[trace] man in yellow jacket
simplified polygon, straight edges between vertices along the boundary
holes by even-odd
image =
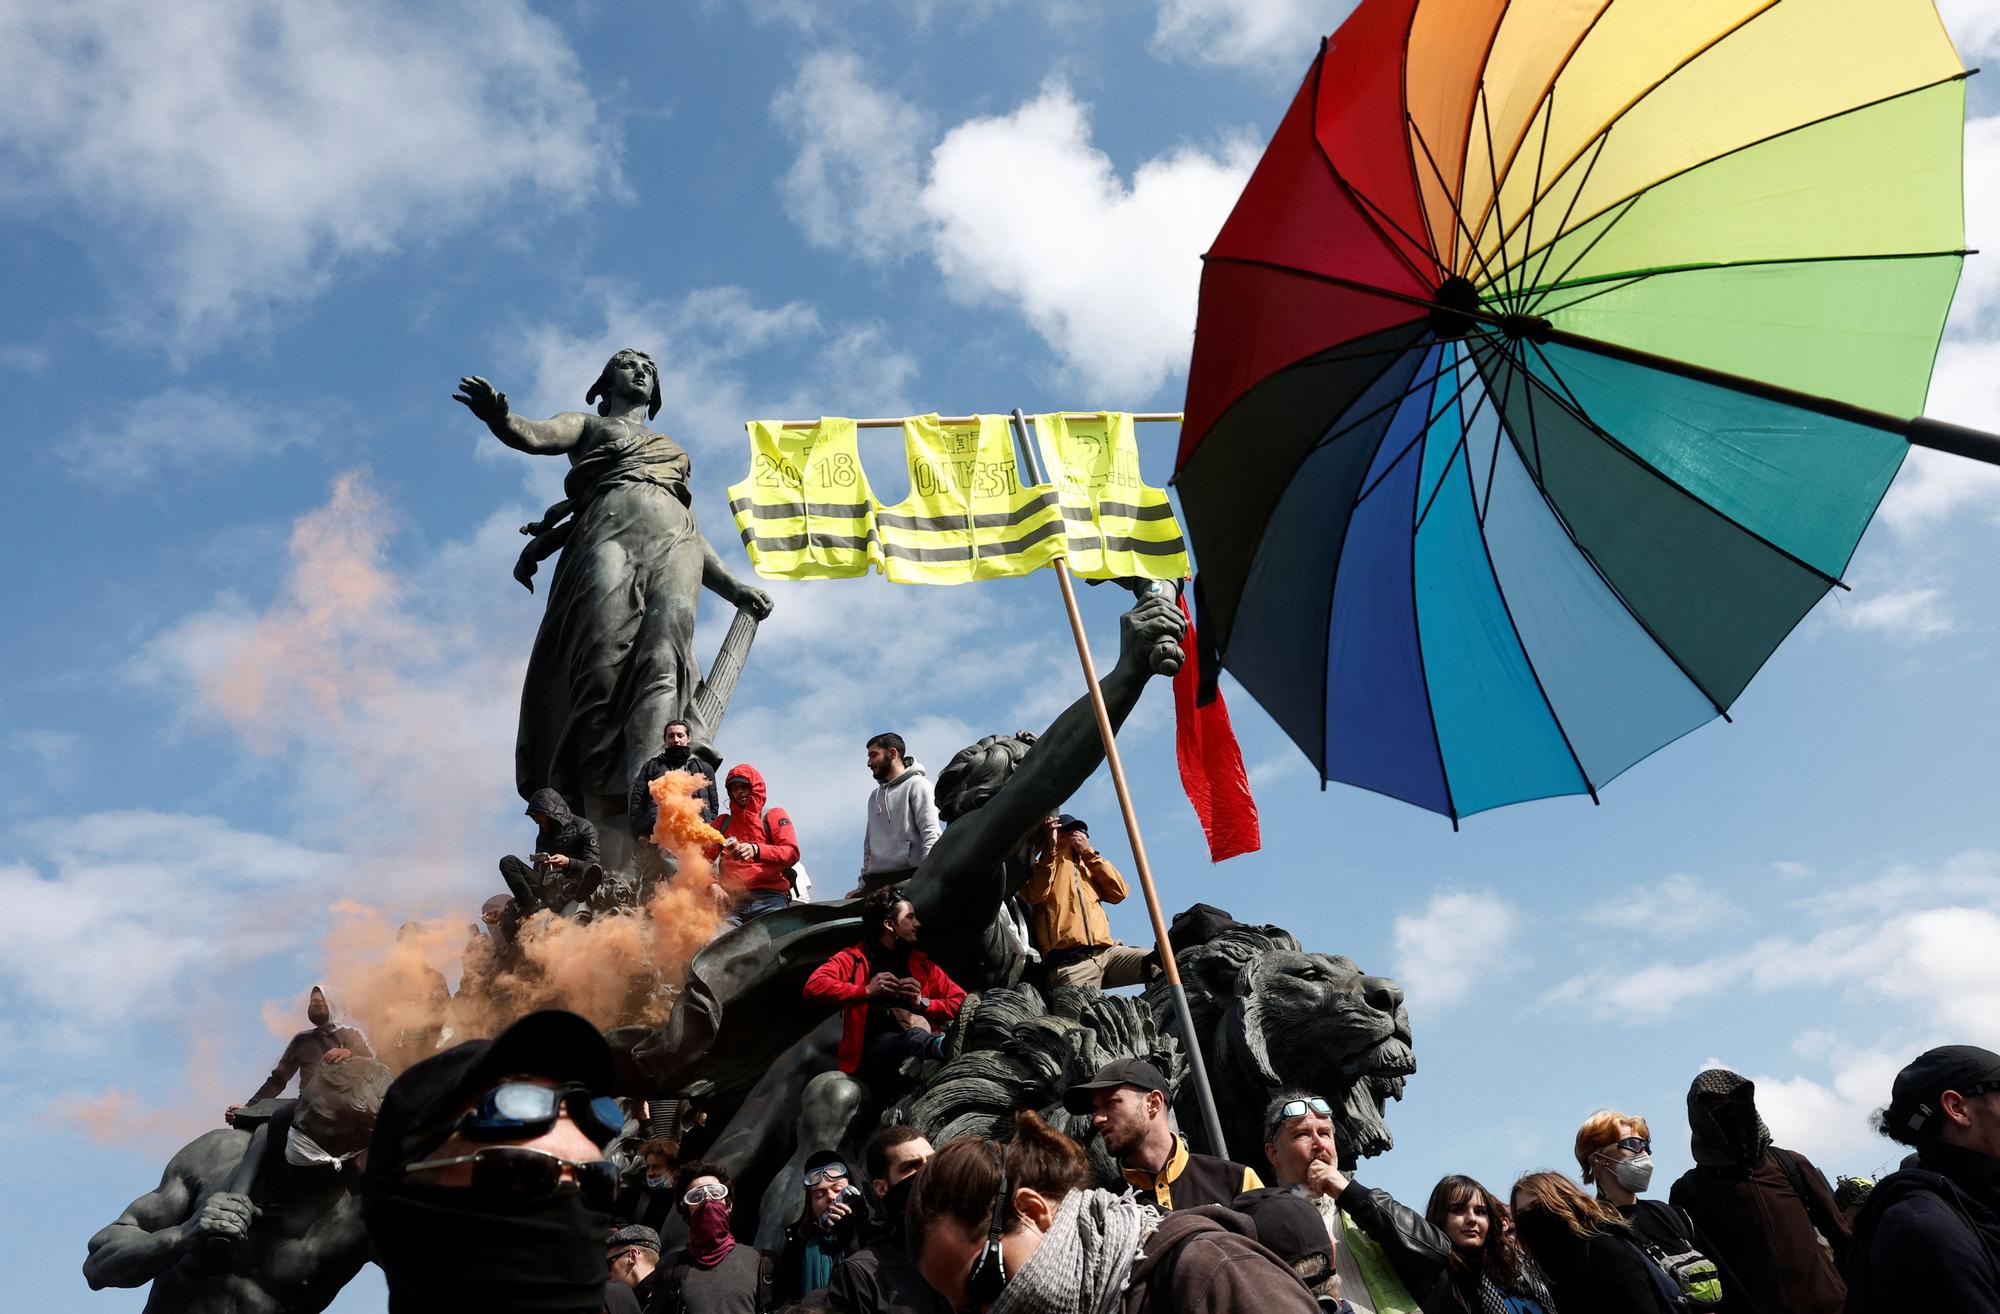
[[[1066,813],[1048,819],[1031,875],[1018,896],[1031,910],[1031,934],[1046,968],[1046,984],[1110,988],[1143,983],[1153,970],[1149,952],[1114,941],[1102,904],[1122,902],[1129,890],[1125,879],[1091,843],[1085,822]]]

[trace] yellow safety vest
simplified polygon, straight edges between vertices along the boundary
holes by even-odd
[[[1056,488],[1066,526],[1067,554],[1071,570],[1081,577],[1098,579],[1133,578],[1180,580],[1191,572],[1185,543],[1165,491],[1145,484],[1140,474],[1133,419],[1129,413],[1104,413],[1084,419],[1057,414],[1034,417],[1042,459]]]
[[[1054,489],[1023,484],[1007,416],[980,415],[974,423],[945,425],[934,413],[903,421],[911,492],[902,503],[878,510],[876,518],[885,575],[893,582],[947,584],[1027,574],[1062,556],[1065,539]]]
[[[752,565],[760,576],[777,579],[857,578],[882,561],[875,525],[875,503],[859,458],[854,420],[824,417],[815,428],[787,430],[774,421],[748,421],[752,465],[746,478],[728,489],[731,508]]]

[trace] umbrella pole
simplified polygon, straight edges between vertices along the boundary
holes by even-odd
[[[1216,1156],[1228,1158],[1229,1152],[1164,917],[1112,725],[1092,655],[1067,561],[1059,557],[1053,564],[1074,639],[1156,941],[1157,951],[1174,1010],[1210,1149]],[[1018,407],[1012,414],[1017,437],[1036,482],[1045,482],[1028,439],[1025,416]]]

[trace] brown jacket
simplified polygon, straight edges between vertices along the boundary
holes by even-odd
[[[1847,1294],[1836,1262],[1843,1261],[1852,1238],[1822,1174],[1803,1156],[1789,1150],[1807,1194],[1802,1201],[1776,1158],[1777,1150],[1767,1148],[1753,1169],[1694,1167],[1673,1184],[1670,1203],[1685,1210],[1721,1254],[1712,1257],[1725,1261],[1757,1310],[1793,1314],[1842,1314]],[[1826,1237],[1832,1251],[1815,1236],[1815,1230]]]
[[[1102,903],[1120,903],[1128,894],[1128,883],[1109,861],[1096,851],[1079,864],[1060,840],[1055,848],[1039,852],[1028,880],[1021,887],[1019,898],[1031,908],[1031,932],[1035,945],[1044,955],[1072,948],[1109,945],[1113,940]]]
[[[1124,1298],[1123,1314],[1319,1314],[1319,1306],[1293,1272],[1274,1254],[1254,1239],[1254,1227],[1249,1217],[1223,1207],[1210,1207],[1172,1212],[1144,1242],[1143,1252],[1133,1266]]]

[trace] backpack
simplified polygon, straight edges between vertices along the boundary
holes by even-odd
[[[800,871],[797,865],[786,867],[785,873],[791,894],[795,897],[799,894],[799,883]],[[768,838],[770,832],[768,817],[769,808],[760,809],[759,818],[760,827]]]
[[[1671,1250],[1634,1231],[1633,1238],[1657,1268],[1676,1285],[1680,1307],[1693,1311],[1715,1310],[1722,1306],[1724,1294],[1718,1267],[1694,1245],[1692,1220],[1681,1209],[1671,1206],[1661,1206],[1680,1238],[1679,1243]]]
[[[1835,1230],[1825,1224],[1821,1216],[1821,1208],[1813,1195],[1808,1192],[1801,1171],[1795,1158],[1790,1152],[1773,1145],[1769,1151],[1785,1176],[1792,1191],[1803,1207],[1821,1245],[1831,1251],[1831,1240]]]

